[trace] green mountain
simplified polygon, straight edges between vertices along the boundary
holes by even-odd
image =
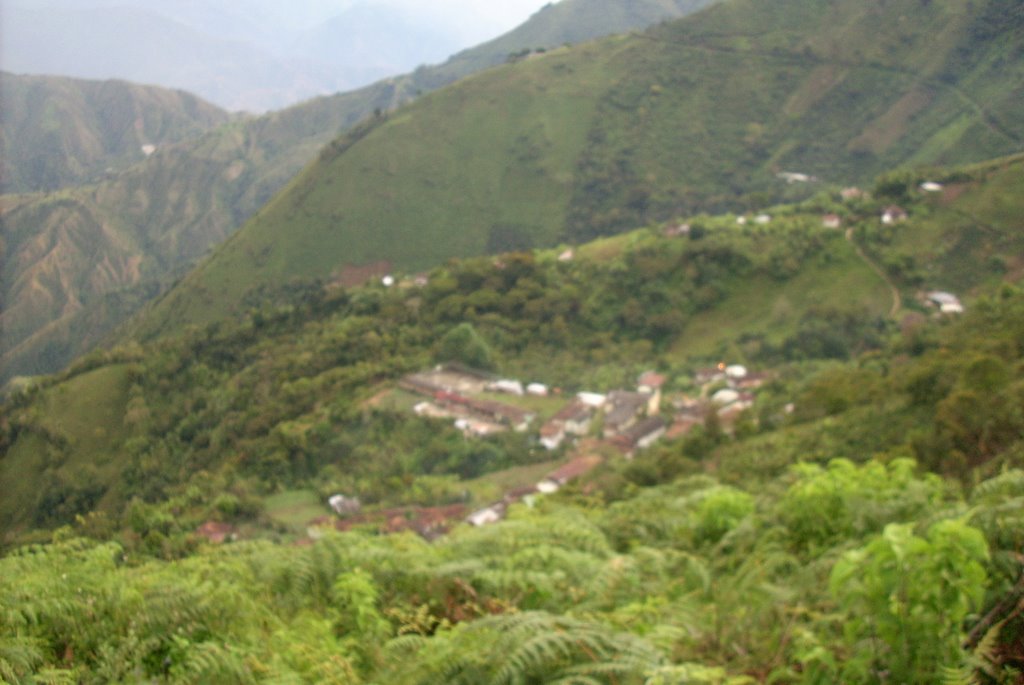
[[[976,297],[1020,278],[1024,248],[1024,156],[974,168],[922,177],[903,174],[882,177],[876,199],[844,203],[824,194],[800,205],[773,207],[769,223],[739,223],[734,215],[693,217],[687,238],[646,229],[582,245],[568,262],[555,251],[455,261],[430,273],[427,286],[404,282],[390,289],[377,285],[349,290],[300,284],[265,293],[242,321],[184,330],[144,348],[134,344],[85,357],[62,376],[17,393],[5,409],[0,478],[5,491],[0,518],[8,532],[61,523],[94,509],[118,517],[133,496],[155,501],[211,473],[261,481],[268,488],[309,484],[343,463],[344,485],[385,502],[401,496],[400,475],[446,474],[445,450],[463,451],[453,443],[431,443],[432,425],[418,423],[402,410],[371,421],[368,402],[402,375],[455,357],[569,390],[618,388],[652,365],[682,378],[700,361],[736,359],[762,367],[809,359],[844,358],[884,343],[896,321],[910,334],[925,321],[923,291],[950,290],[972,307]],[[905,222],[886,226],[879,219],[884,207],[899,201],[910,215]],[[516,437],[501,448],[528,461],[529,448]],[[927,193],[917,189],[924,179],[944,183],[943,193]],[[838,215],[848,231],[822,226],[825,213]]]
[[[428,268],[450,257],[579,241],[655,220],[706,210],[749,208],[812,191],[814,184],[787,183],[779,174],[801,174],[834,183],[862,183],[886,169],[906,164],[961,163],[1021,150],[1024,130],[1019,104],[1024,84],[1024,43],[1016,15],[1006,15],[1006,2],[835,2],[827,5],[788,0],[781,2],[729,2],[640,35],[617,37],[508,64],[423,98],[338,140],[242,229],[159,302],[138,327],[147,334],[244,313],[249,293],[297,279],[343,279],[349,267],[406,271]]]
[[[264,204],[333,138],[376,111],[385,111],[483,68],[506,62],[510,54],[529,48],[553,47],[625,29],[701,7],[706,2],[653,2],[607,3],[590,0],[569,0],[535,14],[524,26],[506,36],[453,57],[449,62],[352,92],[321,98],[265,116],[234,121],[196,140],[165,147],[142,164],[94,185],[66,190],[59,194],[4,198],[2,220],[5,244],[0,317],[0,379],[55,371],[105,339],[114,328],[167,287],[212,246],[221,242]],[[22,136],[28,141],[38,133],[26,131]],[[98,274],[93,265],[105,265]]]
[[[187,93],[117,81],[91,81],[45,76],[26,76],[0,72],[0,91],[3,95],[0,111],[0,187],[3,193],[19,193],[54,190],[95,181],[139,163],[157,148],[192,138],[229,121],[228,113]]]

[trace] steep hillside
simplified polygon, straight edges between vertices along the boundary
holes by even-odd
[[[669,11],[682,12],[706,4],[683,2],[656,12],[638,9],[665,3],[607,3],[602,0],[570,0],[536,14],[520,31],[461,54],[446,63],[348,93],[319,98],[279,112],[235,122],[193,142],[163,148],[139,166],[93,186],[66,190],[56,198],[44,195],[4,199],[2,221],[5,241],[0,344],[0,382],[14,375],[54,372],[105,338],[110,331],[166,287],[182,270],[234,231],[318,153],[323,145],[375,111],[385,111],[473,72],[506,61],[510,53],[529,48],[562,46],[568,39],[584,39],[634,27],[639,17],[659,18]],[[113,264],[100,277],[93,274],[93,263]],[[615,13],[610,8],[621,5],[629,11]],[[66,225],[77,226],[73,241]],[[27,140],[38,133],[25,132]]]
[[[575,241],[694,211],[753,207],[813,189],[813,177],[833,183],[863,183],[885,169],[905,164],[968,162],[1022,149],[1024,122],[1016,105],[1024,91],[1024,34],[1011,22],[999,22],[1006,2],[839,2],[823,5],[787,1],[726,3],[639,36],[619,37],[510,64],[431,95],[335,143],[266,208],[156,306],[139,329],[149,333],[244,312],[246,292],[296,279],[341,277],[347,266],[379,265],[401,270],[423,269],[455,256]],[[780,172],[798,172],[811,185],[782,181]]]
[[[157,148],[193,138],[229,120],[228,113],[187,93],[117,81],[91,81],[45,76],[26,76],[0,72],[0,189],[4,193],[48,191],[94,181],[142,161]]]
[[[451,433],[436,434],[411,416],[412,398],[398,400],[399,412],[376,416],[370,409],[390,406],[380,397],[404,374],[455,358],[568,390],[612,390],[653,366],[680,378],[710,361],[735,360],[761,368],[810,360],[843,359],[886,345],[898,326],[909,350],[934,346],[925,291],[949,289],[971,310],[978,298],[1020,278],[1024,239],[1024,155],[975,168],[932,176],[948,193],[918,191],[920,176],[879,185],[901,193],[908,220],[884,226],[878,217],[894,196],[845,203],[824,195],[797,206],[772,207],[769,221],[739,223],[734,215],[692,217],[688,233],[647,229],[590,243],[560,259],[561,250],[455,261],[430,273],[426,284],[407,279],[390,289],[377,285],[351,289],[294,285],[264,292],[243,320],[183,331],[145,348],[130,346],[84,358],[66,375],[19,394],[5,409],[0,478],[5,493],[2,525],[13,531],[59,523],[96,508],[115,517],[135,495],[155,502],[209,472],[260,481],[268,488],[305,486],[327,476],[384,502],[401,498],[403,474],[449,474],[450,454],[481,460]],[[516,458],[488,457],[496,464],[521,465],[540,458],[523,437],[508,437],[499,447]],[[850,406],[863,391],[843,385],[837,395],[805,404],[808,416],[833,405]],[[878,440],[907,439],[898,422],[876,435]],[[941,464],[946,458],[922,442],[919,456]],[[990,443],[974,459],[979,465],[1002,453]],[[846,230],[823,226],[824,214],[836,214]],[[459,473],[478,476],[486,460]]]

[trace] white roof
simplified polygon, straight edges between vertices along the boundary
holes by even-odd
[[[539,383],[530,383],[526,389],[528,394],[535,395],[546,396],[548,393],[548,388],[546,385]]]
[[[964,312],[963,306],[958,302],[956,303],[943,303],[940,308],[941,312],[948,314],[959,314]]]
[[[737,401],[740,397],[740,395],[737,391],[727,388],[720,390],[713,395],[712,400],[716,403],[723,405],[727,405]]]
[[[604,405],[606,399],[605,395],[587,392],[577,392],[577,398],[586,405],[593,407],[600,407]]]
[[[926,181],[921,184],[920,187],[921,190],[927,192],[938,192],[942,190],[943,186],[937,182]]]
[[[726,368],[725,372],[728,377],[734,379],[740,379],[744,378],[748,375],[748,371],[746,367],[741,365],[731,365]]]
[[[931,301],[941,305],[950,304],[960,304],[959,298],[955,295],[951,293],[942,291],[933,291],[928,293],[927,297]]]

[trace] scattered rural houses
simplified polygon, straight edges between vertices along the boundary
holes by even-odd
[[[615,389],[606,394],[579,392],[537,429],[538,442],[548,450],[557,450],[571,440],[573,445],[568,454],[569,460],[533,485],[508,490],[500,502],[469,512],[463,504],[446,507],[410,507],[363,513],[356,498],[338,494],[328,501],[337,516],[321,518],[309,525],[309,537],[316,539],[326,527],[344,531],[356,526],[371,525],[386,533],[410,530],[430,540],[442,534],[458,520],[481,527],[504,519],[511,505],[518,502],[531,503],[537,494],[551,494],[596,468],[603,461],[602,446],[630,458],[664,438],[682,438],[715,412],[727,431],[755,402],[754,392],[772,377],[767,373],[750,372],[744,365],[723,363],[694,372],[694,380],[701,388],[701,398],[675,394],[663,415],[662,393],[670,377],[650,369],[637,377],[637,391]],[[506,430],[528,430],[535,415],[526,409],[479,396],[499,392],[518,398],[526,396],[554,399],[546,385],[539,383],[524,384],[514,379],[503,379],[453,363],[404,377],[398,384],[402,390],[426,398],[413,407],[417,415],[454,420],[467,437],[482,437]],[[602,439],[586,438],[599,431]]]
[[[433,540],[444,534],[457,522],[466,518],[466,505],[457,504],[437,507],[403,507],[381,510],[341,519],[329,517],[321,517],[311,522],[307,527],[307,536],[314,540],[322,538],[324,530],[348,531],[358,526],[371,526],[383,533],[413,532],[428,540]]]
[[[867,193],[859,188],[855,187],[848,187],[840,190],[840,197],[845,201],[851,201],[865,199],[869,196]]]
[[[558,257],[558,262],[569,262],[573,260],[575,256],[574,250],[568,249],[561,253]]]
[[[675,225],[671,225],[665,228],[663,232],[666,237],[682,237],[689,236],[691,232],[691,228],[690,224],[679,224]]]
[[[754,216],[754,222],[759,225],[766,225],[770,223],[772,219],[770,215],[764,213]]]
[[[836,214],[827,214],[822,217],[822,227],[829,229],[839,229],[842,224],[842,220],[840,216]]]
[[[905,221],[908,217],[907,213],[903,208],[893,205],[884,209],[881,218],[883,224],[889,225]]]
[[[426,402],[419,402],[413,409],[417,415],[433,418],[450,418],[455,420],[455,426],[468,435],[484,436],[510,429],[521,432],[527,430],[534,417],[531,412],[516,406],[473,396],[490,390],[521,396],[526,392],[519,381],[496,379],[487,374],[456,365],[438,366],[432,371],[408,375],[399,382],[399,388],[429,398]]]
[[[926,181],[921,183],[919,187],[923,192],[934,193],[943,191],[943,185],[936,182],[930,181]]]

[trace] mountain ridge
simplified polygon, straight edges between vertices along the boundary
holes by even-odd
[[[76,293],[45,286],[22,291],[12,287],[33,264],[31,254],[21,253],[17,241],[8,241],[4,298],[9,308],[21,311],[15,323],[10,313],[1,328],[4,332],[0,378],[56,371],[80,353],[105,340],[113,328],[181,275],[183,270],[252,215],[313,158],[325,143],[375,112],[384,112],[474,71],[505,62],[510,51],[539,47],[536,32],[542,31],[560,46],[570,35],[577,36],[595,0],[572,0],[561,13],[540,12],[526,22],[528,36],[484,44],[436,67],[428,67],[351,92],[317,98],[288,109],[253,118],[241,119],[191,142],[165,148],[141,165],[93,186],[65,191],[61,197],[64,205],[57,206],[46,197],[5,199],[4,226],[13,233],[58,231],[68,212],[88,219],[83,222],[106,234],[123,235],[118,242],[131,247],[155,242],[146,236],[162,236],[154,252],[145,254],[138,275],[116,281],[111,287]],[[70,269],[85,274],[91,267],[68,254],[59,260]],[[184,235],[183,250],[158,249],[160,244],[171,247]],[[114,250],[109,257],[117,263],[131,251]],[[566,28],[554,31],[543,27],[552,20]],[[681,2],[682,11],[705,3]],[[607,23],[590,30],[606,30]]]
[[[344,267],[389,261],[396,270],[419,270],[452,256],[584,240],[647,222],[698,212],[755,207],[814,188],[784,183],[778,174],[789,171],[844,184],[868,182],[876,173],[903,164],[968,162],[1021,150],[1024,122],[1014,106],[1024,89],[1021,35],[1006,27],[986,36],[977,30],[1002,3],[980,7],[956,0],[925,8],[916,3],[834,3],[826,8],[792,0],[782,4],[726,3],[636,36],[607,39],[565,51],[557,50],[465,80],[379,120],[357,140],[339,140],[246,225],[148,312],[136,330],[147,332],[243,313],[246,291],[300,277],[330,279]],[[568,108],[562,88],[576,97]]]

